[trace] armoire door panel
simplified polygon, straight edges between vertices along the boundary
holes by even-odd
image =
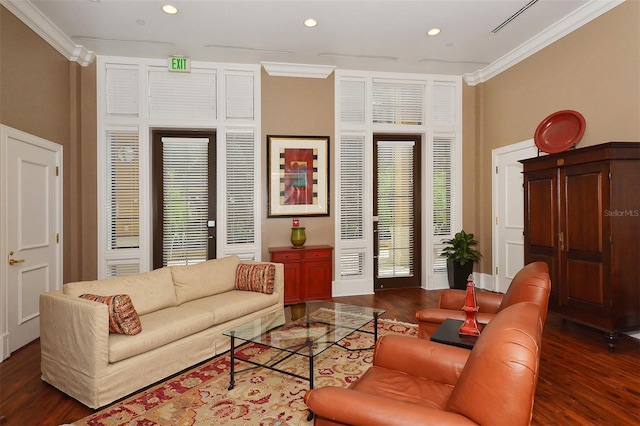
[[[569,300],[588,302],[597,305],[604,306],[605,302],[605,295],[603,271],[603,267],[601,262],[591,262],[579,260],[574,260],[568,259],[566,268],[567,296]]]
[[[551,177],[543,177],[538,179],[533,177],[527,182],[529,199],[535,200],[535,203],[528,203],[528,221],[525,225],[530,245],[538,247],[546,247],[551,248],[555,247],[556,234],[554,218],[556,214],[555,209],[555,180]]]
[[[602,175],[599,170],[592,173],[580,173],[580,169],[573,169],[565,174],[563,182],[563,194],[565,208],[563,226],[564,234],[564,249],[570,251],[595,252],[601,252],[603,247],[603,229],[602,225],[603,209],[601,195]]]

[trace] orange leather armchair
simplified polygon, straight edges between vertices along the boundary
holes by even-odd
[[[540,310],[543,323],[545,322],[548,308],[548,303],[551,287],[548,266],[546,262],[533,262],[522,268],[514,277],[508,289],[505,294],[482,292],[476,292],[476,298],[478,307],[477,322],[484,324],[489,323],[499,311],[513,304],[526,301],[536,304]],[[415,313],[419,326],[419,338],[428,339],[442,323],[446,318],[465,320],[465,315],[462,309],[465,303],[466,290],[449,289],[440,292],[437,308],[424,309]]]
[[[360,379],[348,388],[327,387],[308,390],[304,400],[315,416],[315,425],[385,425],[494,425],[499,424],[526,425],[531,423],[535,391],[539,373],[540,350],[543,325],[538,306],[524,302],[505,308],[485,327],[471,351],[430,341],[397,335],[385,335],[379,339],[375,349],[373,364]]]

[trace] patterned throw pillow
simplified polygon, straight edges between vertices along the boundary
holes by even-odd
[[[140,320],[129,295],[124,294],[120,295],[104,296],[89,294],[83,294],[78,297],[102,303],[108,305],[109,319],[109,331],[112,333],[132,335],[142,332]]]
[[[267,294],[272,294],[274,290],[275,266],[271,264],[258,264],[242,263],[237,266],[235,288],[238,290],[261,292]]]

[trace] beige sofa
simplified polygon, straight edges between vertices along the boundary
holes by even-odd
[[[42,379],[91,408],[98,408],[229,349],[230,341],[222,332],[236,325],[269,313],[283,313],[284,277],[283,264],[275,264],[274,289],[272,294],[255,291],[237,290],[235,284],[238,265],[242,263],[269,263],[241,261],[236,255],[189,266],[173,266],[139,274],[96,281],[69,283],[64,285],[62,290],[44,293],[40,296],[41,348]],[[135,335],[109,333],[108,305],[78,297],[83,294],[109,295],[128,294],[139,317],[142,331]]]

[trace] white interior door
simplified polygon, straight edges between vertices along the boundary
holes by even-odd
[[[3,204],[6,214],[3,223],[3,248],[5,285],[7,324],[3,347],[3,358],[7,357],[10,353],[39,337],[39,294],[61,287],[61,218],[62,196],[61,171],[62,146],[4,126],[2,130],[2,151],[4,155],[2,179],[5,184],[2,191]]]
[[[514,275],[524,266],[524,198],[522,167],[520,160],[537,156],[537,149],[531,139],[523,142],[507,146],[493,151],[492,156],[494,174],[493,193],[493,204],[494,222],[493,238],[494,291],[504,293],[508,288]]]

